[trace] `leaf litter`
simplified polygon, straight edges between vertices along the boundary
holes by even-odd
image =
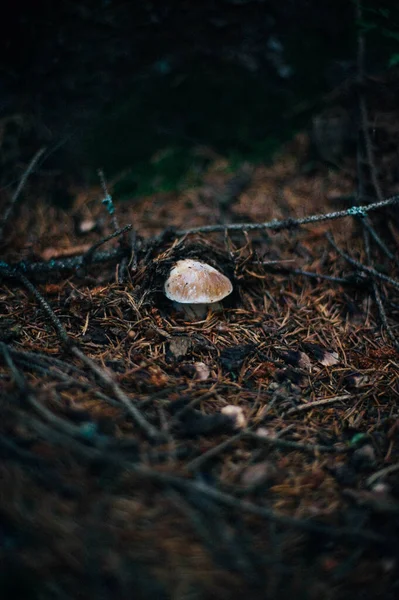
[[[26,204],[14,215],[3,257],[9,263],[25,261],[27,276],[4,269],[0,297],[1,331],[0,385],[2,394],[0,435],[3,559],[9,547],[17,550],[22,570],[44,581],[46,589],[60,585],[55,573],[62,573],[62,589],[92,597],[94,586],[102,585],[120,595],[125,586],[138,586],[142,597],[264,598],[277,591],[283,599],[295,593],[307,598],[344,599],[355,585],[370,599],[391,589],[395,580],[399,499],[399,458],[398,429],[399,363],[391,333],[397,332],[398,290],[387,279],[379,283],[388,330],[373,302],[372,276],[364,276],[329,244],[324,234],[332,232],[336,244],[362,264],[368,262],[357,217],[277,231],[231,231],[174,235],[176,230],[213,224],[216,215],[209,190],[213,180],[224,182],[222,215],[233,223],[304,217],[337,209],[337,200],[353,189],[350,163],[344,174],[323,165],[311,177],[301,169],[307,155],[307,137],[301,133],[270,166],[255,167],[238,191],[215,159],[204,178],[203,187],[150,197],[117,206],[118,222],[135,224],[133,237],[127,230],[109,239],[111,223],[103,231],[114,254],[100,268],[94,264],[98,250],[98,230],[92,224],[104,222],[99,189],[77,194],[72,216],[37,201],[34,219]],[[234,293],[225,302],[223,311],[189,322],[163,297],[163,283],[172,263],[186,257],[209,261],[233,280]],[[77,268],[49,269],[40,266],[41,258],[67,260],[83,252],[88,259]],[[395,277],[395,265],[376,248],[375,255],[387,276]],[[385,213],[392,230],[398,231],[394,212]],[[90,224],[76,232],[78,214]],[[395,253],[395,238],[386,239]]]

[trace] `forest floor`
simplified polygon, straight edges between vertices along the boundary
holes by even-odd
[[[371,264],[388,278],[397,272],[398,221],[395,207],[374,211],[371,217],[349,217],[275,231],[262,230],[180,234],[181,230],[218,223],[254,223],[343,210],[355,204],[358,163],[347,157],[336,165],[310,161],[310,136],[302,132],[269,165],[243,166],[233,174],[226,160],[205,148],[197,149],[208,159],[199,185],[119,203],[114,196],[116,222],[103,208],[103,189],[72,189],[73,206],[66,211],[49,205],[37,194],[15,210],[5,230],[2,258],[10,264],[24,260],[18,276],[4,269],[0,292],[0,455],[0,550],[3,593],[28,598],[164,599],[263,598],[345,599],[396,598],[398,593],[399,461],[399,360],[394,341],[399,309],[398,289],[385,279],[377,279],[339,255],[338,248],[363,265]],[[234,290],[220,313],[209,311],[205,319],[187,321],[162,294],[165,277],[175,260],[186,257],[209,261],[232,279]],[[379,174],[385,181],[384,197],[399,193],[396,162],[397,114],[384,113],[376,120],[383,150]],[[111,260],[97,263],[89,249],[114,231],[117,224],[134,228],[104,245],[121,251]],[[68,259],[85,254],[88,260],[77,269],[68,269]],[[375,241],[376,231],[387,247],[388,256]],[[34,267],[32,263],[53,260],[49,268]],[[376,199],[372,191],[363,204]]]

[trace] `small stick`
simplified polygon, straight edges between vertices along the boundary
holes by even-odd
[[[278,437],[263,437],[254,432],[246,431],[245,436],[252,440],[279,448],[296,450],[313,453],[323,452],[328,453],[338,453],[345,452],[347,448],[337,448],[333,446],[329,446],[314,444],[306,444],[282,439]]]
[[[399,463],[396,463],[396,464],[388,466],[376,472],[372,475],[366,480],[366,486],[370,486],[378,480],[386,476],[399,470]]]
[[[65,374],[52,365],[48,366],[44,366],[24,359],[16,355],[15,359],[18,364],[31,370],[45,375],[59,381],[60,383],[57,387],[58,392],[63,387],[69,390],[74,387],[88,391],[92,391],[95,396],[114,407],[120,407],[120,402],[111,398],[103,393],[93,389],[93,384],[86,381],[81,381]],[[9,348],[10,353],[14,354],[11,348]]]
[[[70,351],[76,356],[96,374],[103,383],[109,387],[118,399],[126,408],[136,424],[144,431],[148,438],[156,441],[160,441],[164,439],[161,433],[147,421],[136,406],[135,406],[109,374],[101,368],[78,348],[74,345]]]
[[[63,346],[80,359],[110,388],[118,399],[127,409],[137,425],[141,428],[150,439],[155,440],[160,440],[161,435],[156,428],[151,425],[131,402],[121,389],[108,373],[102,369],[73,344],[62,324],[47,302],[34,286],[25,276],[20,273],[11,271],[3,267],[2,269],[8,276],[15,277],[20,280],[35,297],[51,322]]]
[[[187,471],[194,471],[199,469],[209,460],[216,457],[220,454],[226,449],[232,445],[238,440],[243,438],[245,434],[244,430],[239,432],[239,433],[233,436],[228,438],[216,446],[213,447],[203,454],[190,461],[186,466]]]
[[[398,260],[389,249],[381,238],[377,233],[370,223],[368,218],[364,218],[366,219],[362,219],[362,223],[377,244],[390,260],[393,260],[398,265]]]
[[[105,206],[107,211],[111,217],[114,230],[118,230],[119,228],[118,220],[115,213],[115,209],[112,197],[109,192],[104,173],[102,169],[98,169],[98,175],[100,179],[101,185],[103,189],[104,195],[102,202]]]
[[[334,398],[324,399],[320,400],[301,405],[297,407],[290,408],[285,415],[289,415],[313,409],[314,407],[327,405],[346,400],[351,398],[353,396],[350,394],[345,394],[345,395],[333,397]]]
[[[92,245],[90,249],[83,255],[82,260],[82,264],[81,266],[89,264],[92,260],[94,254],[97,249],[105,243],[115,238],[132,229],[132,225],[129,224],[124,227],[117,230],[113,233],[107,236],[101,240]]]
[[[2,460],[4,460],[4,454],[7,453],[6,458],[10,457],[18,460],[19,461],[32,466],[40,466],[42,467],[48,464],[48,461],[45,459],[35,455],[24,449],[20,447],[15,443],[13,441],[2,435],[0,435],[0,448],[2,452]]]
[[[44,406],[39,403],[30,392],[29,388],[22,373],[17,368],[5,343],[0,342],[0,350],[4,357],[5,361],[11,372],[14,380],[19,390],[29,405],[53,427],[64,432],[64,433],[73,437],[80,436],[82,432],[81,428],[70,423],[54,414]]]
[[[386,206],[390,206],[399,202],[399,196],[394,196],[383,201],[363,206],[355,206],[343,211],[310,216],[299,219],[290,219],[279,221],[275,220],[264,223],[251,223],[207,226],[174,232],[173,235],[181,237],[191,233],[201,232],[206,233],[236,230],[254,230],[265,229],[278,230],[287,229],[305,224],[309,224],[351,216],[363,216],[369,212]],[[70,258],[31,263],[22,262],[8,265],[2,264],[10,270],[18,270],[27,273],[43,273],[53,271],[57,271],[72,270],[78,268],[82,265],[83,255]],[[129,254],[125,249],[118,248],[105,252],[99,252],[94,255],[91,261],[93,263],[98,263],[118,260]],[[171,236],[172,232],[167,230],[161,234],[152,238],[148,242],[149,247],[148,254],[143,260],[148,259],[153,249],[153,245],[158,243],[166,236]],[[388,281],[393,282],[388,277]],[[383,278],[382,274],[378,275]],[[399,288],[399,282],[397,284]]]
[[[218,503],[238,510],[242,512],[253,514],[281,525],[308,532],[323,533],[333,538],[338,538],[361,539],[365,541],[383,543],[389,540],[385,537],[370,531],[366,531],[362,528],[338,527],[334,527],[321,524],[308,519],[301,519],[276,513],[272,509],[239,499],[214,487],[201,483],[196,483],[182,480],[184,487],[197,494],[202,493],[218,502]],[[148,470],[144,467],[138,467],[134,470],[138,474],[148,474]]]
[[[34,296],[52,324],[60,340],[65,347],[69,347],[72,343],[61,322],[55,314],[48,303],[31,282],[20,272],[6,268],[0,264],[0,273],[2,272],[6,276],[15,278],[21,282]]]
[[[179,230],[175,232],[177,236],[183,236],[194,233],[206,233],[232,231],[252,231],[265,229],[276,230],[290,229],[302,225],[311,224],[330,220],[334,220],[349,216],[363,216],[374,210],[395,204],[399,202],[399,196],[397,195],[381,201],[361,206],[354,206],[345,210],[309,216],[296,219],[277,220],[261,223],[248,223],[204,226],[183,230]]]
[[[307,271],[304,271],[300,269],[291,269],[293,270],[287,269],[285,271],[284,267],[280,270],[284,275],[285,273],[289,274],[299,275],[315,279],[320,279],[328,281],[335,283],[346,284],[353,284],[353,280],[350,278],[346,278],[331,276],[326,275]]]
[[[358,269],[386,282],[399,289],[399,281],[383,274],[378,271],[372,267],[367,266],[358,261],[354,259],[338,247],[330,233],[327,233],[326,236],[329,242],[340,255],[342,257],[350,264]]]
[[[252,431],[248,430],[244,430],[227,439],[198,457],[189,462],[185,467],[190,471],[197,470],[202,467],[205,462],[217,456],[240,439],[247,438],[255,441],[261,444],[265,444],[284,449],[296,450],[315,453],[320,452],[344,452],[345,449],[321,445],[305,444],[288,440],[284,440],[280,438],[263,437]],[[318,404],[317,402],[313,404]]]
[[[3,236],[4,229],[8,220],[25,185],[27,180],[30,175],[34,170],[39,160],[45,151],[45,148],[42,148],[35,154],[22,176],[17,187],[8,204],[5,209],[3,219],[0,225],[0,241]]]
[[[399,351],[399,344],[398,340],[393,331],[390,325],[389,325],[386,313],[377,284],[374,279],[372,283],[373,287],[374,298],[378,308],[380,318],[383,325],[384,326],[389,337],[397,350]]]
[[[21,271],[27,274],[44,273],[59,271],[68,271],[78,269],[83,265],[84,255],[77,255],[77,256],[60,259],[52,259],[48,261],[39,261],[30,263],[23,261],[18,263],[7,265],[9,269],[14,270]],[[115,248],[105,252],[96,252],[91,258],[91,264],[95,264],[118,260],[126,256],[126,250],[119,248]]]

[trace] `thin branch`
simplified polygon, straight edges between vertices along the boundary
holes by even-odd
[[[376,243],[390,260],[393,260],[397,265],[399,262],[392,252],[388,248],[385,243],[377,233],[374,228],[370,223],[368,217],[361,220],[364,228],[365,227],[368,231],[371,236]]]
[[[85,255],[80,255],[61,259],[52,259],[48,261],[44,261],[30,262],[22,261],[18,263],[7,265],[10,270],[15,270],[23,272],[30,275],[47,273],[52,272],[72,271],[81,268],[84,264]],[[90,264],[97,264],[114,261],[117,261],[127,255],[127,250],[120,248],[116,248],[106,252],[97,252],[91,257]]]
[[[65,374],[57,369],[60,368],[53,366],[55,365],[45,366],[36,363],[30,360],[26,360],[20,356],[14,354],[11,348],[9,348],[10,353],[14,356],[17,363],[21,366],[31,370],[31,371],[39,373],[47,377],[51,377],[56,380],[60,381],[60,384],[56,387],[59,392],[62,388],[70,390],[73,386],[86,391],[91,391],[95,397],[114,407],[120,407],[120,402],[108,396],[103,393],[93,389],[93,384],[86,381],[81,381]]]
[[[285,269],[283,266],[281,269],[277,269],[276,272],[280,271],[281,273],[291,275],[297,275],[306,277],[314,279],[319,279],[341,284],[353,285],[353,278],[347,277],[349,278],[338,277],[317,273],[306,271],[299,269]]]
[[[254,440],[260,444],[264,444],[283,449],[295,450],[312,453],[338,453],[345,452],[346,448],[340,447],[328,446],[316,444],[306,444],[289,440],[285,440],[278,437],[262,436],[255,432],[247,431],[246,430],[245,437]]]
[[[111,234],[97,242],[83,255],[82,260],[82,266],[85,266],[92,262],[94,254],[99,247],[105,243],[119,236],[132,229],[132,225],[129,224],[124,227],[117,230]]]
[[[133,420],[142,430],[146,434],[148,438],[154,441],[164,441],[164,436],[146,420],[140,411],[131,401],[121,389],[111,376],[103,369],[101,368],[78,348],[74,345],[70,351],[76,356],[97,375],[100,380],[108,387],[109,387],[117,398],[126,408]]]
[[[135,407],[118,385],[106,371],[102,369],[73,344],[62,324],[47,302],[30,281],[21,273],[10,271],[0,266],[0,271],[9,276],[14,277],[21,281],[35,297],[51,323],[55,329],[58,336],[63,346],[76,356],[83,362],[99,377],[102,382],[110,388],[118,399],[127,409],[135,422],[149,438],[155,441],[159,441],[163,437],[158,430],[154,427],[146,420],[137,407]]]
[[[241,512],[246,512],[287,527],[312,533],[322,533],[330,537],[338,539],[356,539],[368,542],[387,543],[389,540],[385,537],[371,531],[367,531],[362,527],[361,529],[345,527],[331,527],[318,523],[314,522],[309,519],[300,519],[279,514],[272,510],[266,507],[257,505],[251,502],[239,499],[214,487],[204,484],[184,479],[165,473],[156,471],[144,466],[131,464],[127,467],[136,474],[157,483],[161,483],[198,495],[203,494],[213,499],[220,504],[239,510]]]
[[[383,274],[378,271],[372,267],[367,266],[356,260],[342,250],[338,246],[335,242],[331,234],[327,232],[326,236],[329,242],[340,255],[343,258],[350,264],[358,269],[386,282],[399,289],[399,281]]]
[[[55,314],[48,303],[31,282],[20,272],[7,268],[0,264],[0,272],[7,277],[15,278],[21,282],[35,297],[42,309],[53,326],[61,342],[65,347],[69,347],[72,343],[61,322]]]
[[[300,412],[311,410],[315,407],[327,405],[346,400],[351,398],[353,396],[350,394],[344,394],[346,395],[337,396],[332,398],[319,400],[305,404],[289,409],[286,414],[287,416],[293,414]]]
[[[82,434],[82,429],[79,427],[59,417],[38,402],[31,393],[23,375],[17,368],[5,343],[0,342],[0,350],[4,357],[5,361],[11,372],[14,380],[25,401],[42,417],[54,428],[62,431],[66,434],[73,437],[80,437]],[[95,436],[93,436],[93,441],[95,441]]]
[[[98,175],[100,179],[101,185],[103,189],[104,195],[102,202],[105,206],[107,211],[111,217],[114,230],[118,230],[119,228],[118,220],[115,211],[115,209],[112,197],[109,192],[104,173],[102,169],[98,169]]]
[[[305,444],[275,437],[264,437],[250,430],[244,430],[231,437],[228,438],[216,446],[209,449],[208,451],[192,460],[185,466],[188,471],[199,470],[207,461],[216,457],[238,441],[242,439],[249,439],[255,441],[260,444],[264,444],[287,450],[295,450],[313,453],[323,452],[330,453],[344,452],[345,449],[315,444]],[[311,405],[320,405],[320,402],[316,402]],[[326,404],[325,399],[321,403]]]
[[[207,233],[231,231],[250,231],[267,229],[270,230],[278,230],[291,229],[303,225],[338,219],[350,216],[363,216],[374,210],[395,204],[399,202],[399,196],[396,195],[382,201],[360,206],[355,206],[345,210],[322,214],[308,216],[296,219],[277,220],[261,223],[248,223],[204,226],[183,230],[179,230],[175,232],[177,236],[182,236],[194,233]]]
[[[5,457],[8,458],[12,458],[21,462],[33,466],[43,466],[48,464],[47,460],[32,453],[20,447],[9,438],[2,435],[0,435],[0,454],[3,461]]]
[[[386,313],[377,284],[374,279],[372,283],[373,289],[374,297],[379,313],[380,318],[383,325],[389,337],[397,350],[399,351],[399,344],[398,340],[393,331],[390,325],[389,325]]]
[[[369,130],[368,114],[367,107],[362,88],[360,88],[359,107],[360,117],[366,153],[367,161],[369,168],[372,182],[378,201],[383,201],[383,195],[378,178],[373,147]],[[390,250],[385,243],[377,233],[367,218],[363,220],[363,225],[377,244],[389,259],[394,261],[398,265],[398,260]],[[359,169],[359,178],[361,177],[361,173]]]
[[[0,241],[3,237],[3,233],[8,220],[24,187],[28,178],[34,170],[39,160],[44,153],[46,149],[42,148],[35,154],[28,166],[24,172],[15,191],[6,207],[2,221],[0,225]]]
[[[399,471],[399,463],[391,465],[390,465],[376,472],[372,475],[366,480],[366,484],[367,486],[371,486],[373,484],[379,479],[383,478],[392,473]]]
[[[186,469],[189,471],[199,470],[205,463],[221,454],[225,450],[231,446],[237,441],[243,438],[245,434],[244,430],[239,432],[239,433],[233,436],[228,438],[219,444],[211,448],[206,452],[197,457],[191,461],[186,465]]]
[[[279,230],[294,228],[305,224],[309,224],[352,216],[365,216],[368,212],[399,203],[399,196],[394,196],[380,202],[361,206],[355,206],[343,211],[310,216],[298,219],[276,220],[264,223],[250,223],[207,226],[173,232],[173,235],[181,237],[190,233],[200,232],[205,233],[246,230],[250,231],[262,229]],[[61,259],[53,259],[49,261],[41,261],[29,263],[24,261],[11,264],[2,263],[2,266],[10,271],[18,271],[27,274],[68,271],[78,269],[84,265],[84,255]],[[96,252],[91,258],[91,263],[100,263],[120,260],[130,254],[129,249],[118,248],[105,252]],[[158,243],[166,233],[171,236],[171,232],[167,231],[146,241],[149,247],[148,256],[152,250],[151,243]]]

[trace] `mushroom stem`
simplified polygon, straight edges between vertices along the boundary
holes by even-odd
[[[187,304],[181,303],[174,301],[173,305],[176,311],[184,313],[184,316],[189,319],[202,319],[206,317],[208,309],[212,310],[212,312],[219,312],[223,310],[223,306],[220,302],[208,303],[191,303]]]

